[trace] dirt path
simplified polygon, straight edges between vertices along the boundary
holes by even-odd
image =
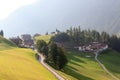
[[[98,59],[99,52],[95,52],[95,59],[104,70],[105,72],[106,70],[106,74],[107,73],[116,80],[120,80],[120,79],[115,76],[110,72],[108,70]]]
[[[38,53],[37,54],[39,55],[39,62],[46,68],[53,74],[54,74],[57,79],[60,80],[66,80],[58,74],[55,70],[44,62],[44,56],[42,55],[36,51],[34,51]]]

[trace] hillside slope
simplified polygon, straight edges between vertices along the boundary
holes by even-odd
[[[79,51],[75,52],[77,51],[73,52],[75,51],[71,51],[67,53],[67,57],[69,62],[68,63],[66,67],[65,67],[63,71],[59,72],[61,71],[58,72],[67,80],[114,80],[111,76],[104,71],[99,64],[95,61],[94,56],[94,55],[90,53],[78,52]]]
[[[1,35],[0,38],[0,50],[9,49],[15,47],[17,46],[12,42],[13,41],[7,40],[7,39],[2,37]]]
[[[56,77],[52,74],[44,67],[37,61],[35,57],[35,53],[34,51],[30,49],[18,48],[10,41],[4,38],[0,37],[0,80],[57,80]]]
[[[62,71],[58,71],[59,74],[67,80],[114,80],[114,78],[113,78],[108,74],[103,69],[98,63],[99,62],[96,62],[94,58],[96,56],[90,53],[86,53],[77,51],[68,51],[66,55],[68,59],[68,61],[69,61],[67,65]],[[98,57],[100,61],[104,64],[107,69],[114,74],[119,78],[120,78],[120,69],[119,71],[120,64],[119,66],[120,62],[120,54],[118,54],[118,52],[113,51],[115,50],[109,50],[102,53],[105,53],[103,54],[102,54]],[[40,39],[38,40],[42,39],[46,41],[50,41],[49,40],[48,36],[42,36],[37,38]]]
[[[119,78],[120,78],[120,68],[119,70],[120,66],[120,53],[117,52],[113,50],[108,50],[106,51],[105,51],[98,57],[99,59],[109,71]]]

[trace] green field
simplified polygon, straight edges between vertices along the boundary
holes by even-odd
[[[94,59],[94,55],[93,55],[90,53],[76,52],[70,51],[72,52],[68,52],[67,57],[69,61],[69,62],[66,67],[65,67],[63,72],[59,71],[57,72],[60,74],[67,80],[115,80],[105,72]]]
[[[18,48],[10,41],[7,40],[1,37],[0,38],[0,80],[57,80],[53,74],[52,74],[45,68],[35,59],[35,54],[34,56],[35,52],[34,51],[30,49]]]
[[[66,55],[68,59],[69,62],[68,63],[66,67],[61,71],[56,71],[67,80],[114,80],[110,75],[105,72],[99,64],[95,61],[94,56],[94,55],[90,53],[86,53],[75,51],[69,51]],[[105,65],[105,67],[115,75],[120,78],[120,54],[119,54],[113,50],[109,50],[111,51],[104,52],[102,53],[106,53],[101,55],[100,54],[99,58],[101,62]],[[46,41],[47,43],[50,39],[50,37],[46,36],[40,36],[42,37],[38,37],[37,40],[40,39],[38,40],[42,39]]]
[[[108,51],[104,51],[103,54],[102,53],[99,57],[99,59],[105,66],[109,71],[119,78],[120,78],[120,53],[117,52],[113,50],[106,50]]]
[[[32,50],[28,49],[25,49],[16,48],[12,49],[0,51],[0,80],[56,80],[56,78],[46,69],[35,59],[34,52]]]
[[[35,40],[43,40],[47,42],[47,44],[50,40],[52,36],[55,36],[51,34],[52,35],[43,35],[36,37],[35,36]]]
[[[16,45],[12,42],[11,41],[4,38],[0,36],[0,50],[4,50],[14,48],[12,47],[16,47]]]

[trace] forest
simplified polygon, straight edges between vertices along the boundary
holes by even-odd
[[[67,31],[62,32],[56,29],[57,34],[54,34],[56,35],[52,37],[51,40],[52,41],[60,43],[64,43],[63,44],[67,42],[69,44],[73,44],[73,46],[76,46],[88,44],[94,42],[99,42],[108,44],[110,48],[117,50],[115,51],[120,51],[120,38],[118,37],[116,36],[118,35],[111,35],[104,31],[103,32],[99,32],[96,30],[92,30],[88,29],[82,30],[80,26],[76,27],[70,27],[70,29],[65,30]]]

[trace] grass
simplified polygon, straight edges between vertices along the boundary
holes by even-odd
[[[57,80],[55,76],[51,73],[44,67],[35,59],[35,54],[34,56],[35,52],[34,51],[30,49],[18,48],[17,48],[15,44],[8,40],[0,36],[0,80]]]
[[[47,44],[50,40],[52,36],[55,36],[51,34],[52,35],[44,35],[36,37],[35,36],[35,40],[43,40],[47,42]]]
[[[65,68],[61,71],[56,71],[67,80],[114,80],[111,76],[104,71],[99,64],[95,61],[94,57],[95,56],[90,53],[86,53],[73,51],[69,51],[67,55],[66,55],[68,59],[69,62],[68,63]],[[104,54],[102,54],[98,57],[100,61],[104,64],[106,68],[116,76],[119,78],[120,78],[120,54],[117,52],[113,50],[108,50],[106,51],[102,53]],[[50,36],[46,36],[47,35],[39,37],[35,38],[38,40],[38,39],[42,39],[46,41],[47,42],[49,42],[50,38]],[[87,56],[91,56],[92,57],[87,57]]]
[[[120,78],[120,53],[117,52],[113,50],[109,49],[110,50],[105,51],[99,56],[99,60],[104,64],[107,69],[117,77]]]
[[[4,50],[0,51],[0,80],[58,80],[46,69],[35,59],[34,52],[32,50],[28,49],[12,48],[14,49]]]
[[[72,52],[68,52],[67,57],[69,61],[67,65],[64,69],[63,71],[58,71],[59,74],[63,76],[66,80],[115,80],[105,72],[94,59],[94,55],[90,53],[76,52],[70,51]]]
[[[16,47],[16,46],[12,41],[8,40],[7,39],[2,37],[1,35],[0,37],[0,44],[3,43],[9,46],[11,46]]]
[[[11,41],[4,38],[0,36],[0,50],[4,50],[14,48],[12,47],[16,47],[16,45],[12,42]]]

